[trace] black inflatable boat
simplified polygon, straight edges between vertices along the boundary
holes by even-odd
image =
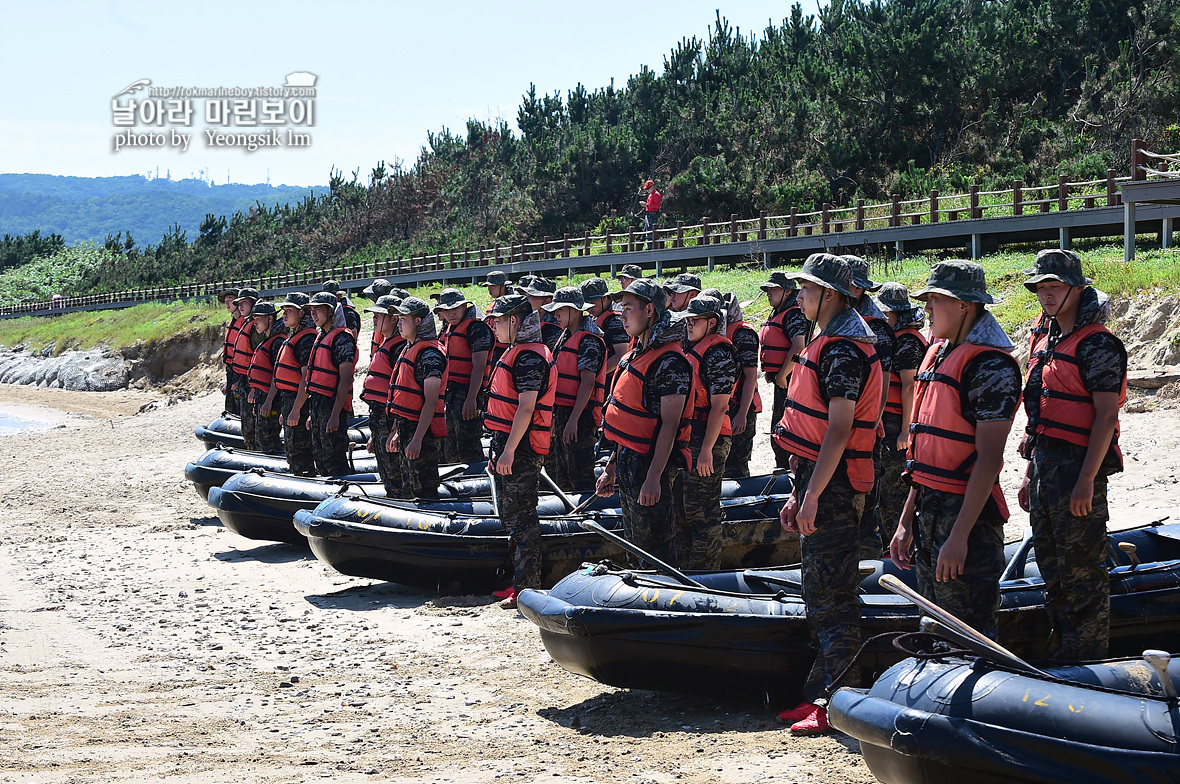
[[[872,773],[885,784],[920,782],[954,784],[1046,784],[1050,782],[1143,784],[1180,782],[1180,719],[1174,694],[1180,682],[1180,668],[1163,655],[1045,668],[1045,676],[1013,671],[985,659],[907,659],[886,671],[869,690],[839,689],[828,706],[831,725],[859,740],[862,754]]]
[[[788,697],[802,684],[813,658],[797,568],[696,573],[689,576],[704,588],[694,588],[666,575],[590,565],[563,579],[548,591],[525,590],[518,599],[521,612],[539,627],[543,642],[551,657],[565,669],[613,686],[671,691],[761,695],[768,692]],[[1107,564],[1111,574],[1112,650],[1117,653],[1137,651],[1163,640],[1180,640],[1180,525],[1152,526],[1113,533]],[[1043,586],[1028,542],[1008,546],[1009,568],[1001,585],[1000,642],[1023,655],[1042,655],[1047,633]],[[914,587],[914,572],[900,570],[888,561],[861,561],[862,638],[890,631],[918,631],[919,615],[916,606],[878,586],[877,579],[887,572]],[[885,651],[862,658],[870,675],[897,661],[900,654]],[[1117,546],[1121,543],[1135,546],[1137,565]]]
[[[208,501],[210,488],[222,486],[231,476],[246,471],[259,471],[290,476],[289,467],[285,456],[228,448],[212,448],[185,466],[185,478],[192,482],[199,495]],[[375,458],[362,447],[355,448],[349,459],[354,472],[336,479],[352,482],[379,483]]]
[[[418,586],[443,593],[481,592],[504,586],[510,580],[511,562],[508,536],[497,517],[478,513],[484,509],[460,501],[455,508],[472,509],[475,515],[443,510],[447,503],[433,504],[433,512],[351,495],[329,499],[313,510],[298,511],[294,517],[294,528],[307,539],[315,556],[345,574]],[[786,494],[723,498],[726,517],[723,559],[728,566],[772,563],[799,557],[798,538],[784,533],[777,518]],[[599,536],[581,529],[581,518],[567,517],[564,509],[557,516],[541,518],[544,547],[542,582],[549,586],[587,560],[618,557],[622,553]],[[607,527],[622,532],[622,522],[616,510],[597,512],[594,517]],[[789,489],[789,480],[784,475],[775,482]],[[582,497],[575,495],[570,498],[576,504]]]
[[[194,432],[195,436],[209,448],[223,447],[243,449],[244,445],[241,430],[241,419],[236,415],[225,412],[207,425],[198,426]],[[366,444],[370,436],[367,416],[353,417],[349,423],[349,436],[351,442],[362,445]]]

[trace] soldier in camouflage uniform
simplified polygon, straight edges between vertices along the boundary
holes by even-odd
[[[1010,354],[1014,345],[984,305],[994,301],[987,291],[983,267],[970,261],[947,261],[934,265],[926,287],[912,296],[925,302],[933,337],[946,341],[927,353],[917,379],[907,473],[913,483],[890,548],[893,561],[903,568],[916,566],[919,588],[924,595],[987,636],[995,637],[1000,600],[999,579],[1004,567],[1003,528],[1009,513],[998,480],[1005,442],[1019,403],[1021,382],[1018,364]]]
[[[871,452],[876,429],[869,426],[879,407],[881,388],[879,364],[875,360],[875,334],[852,306],[853,270],[838,256],[817,252],[808,258],[801,271],[788,276],[800,282],[799,304],[807,320],[815,322],[817,333],[800,355],[791,374],[782,426],[774,438],[797,463],[795,489],[780,515],[785,529],[798,530],[802,538],[802,593],[807,609],[808,624],[818,655],[805,683],[802,703],[778,716],[796,734],[813,734],[829,730],[825,699],[835,677],[850,665],[861,643],[858,560],[859,522],[874,479]]]
[[[450,463],[470,463],[484,459],[482,441],[483,426],[479,401],[486,369],[495,341],[491,328],[485,323],[475,305],[458,290],[448,288],[438,295],[438,304],[433,309],[445,326],[440,340],[447,356],[449,373],[447,387],[444,394],[447,428],[443,451],[444,461]]]
[[[794,357],[802,351],[810,335],[811,325],[797,303],[798,291],[797,284],[782,271],[777,270],[770,273],[768,281],[759,286],[767,295],[772,312],[761,328],[759,335],[760,348],[759,352],[761,369],[773,390],[771,418],[771,433],[780,426],[786,403],[789,380],[795,364]],[[777,469],[789,468],[789,453],[779,444],[778,439],[772,439],[771,444]]]
[[[912,422],[913,387],[916,373],[926,355],[927,343],[921,332],[925,322],[925,312],[911,303],[905,286],[898,283],[885,283],[878,294],[878,304],[894,330],[895,344],[890,382],[891,386],[882,420],[885,436],[878,441],[877,452],[880,471],[877,477],[878,517],[881,540],[887,545],[892,538],[909,492],[909,486],[904,479],[905,457],[909,441],[909,427]]]
[[[493,474],[501,521],[509,535],[513,550],[514,576],[512,586],[495,593],[504,609],[515,609],[518,591],[541,586],[542,540],[537,509],[542,461],[551,444],[551,410],[555,392],[556,374],[547,348],[541,340],[540,320],[523,295],[505,295],[494,302],[489,314],[493,317],[497,340],[510,346],[494,369],[489,388],[489,406],[484,420],[492,435],[489,469]]]
[[[227,413],[238,414],[239,410],[234,392],[235,382],[235,373],[232,366],[232,354],[239,329],[244,325],[245,321],[241,316],[235,302],[238,296],[238,289],[228,289],[223,291],[218,295],[229,315],[230,320],[226,327],[223,343],[223,361],[226,373],[226,380],[221,386],[221,392],[224,396],[224,409]]]
[[[606,348],[602,333],[594,319],[586,315],[588,308],[579,289],[575,287],[565,287],[557,291],[552,302],[542,306],[543,310],[553,315],[563,330],[552,360],[558,373],[556,395],[553,411],[553,436],[549,453],[544,462],[548,474],[559,487],[579,493],[593,493],[595,486],[594,467],[598,425],[601,419],[602,384],[605,376]]]
[[[1122,342],[1102,325],[1109,310],[1109,298],[1091,286],[1092,281],[1083,275],[1080,258],[1070,251],[1046,250],[1040,252],[1025,284],[1038,297],[1044,313],[1033,331],[1024,399],[1029,425],[1020,451],[1030,462],[1019,496],[1021,507],[1030,512],[1033,540],[1038,565],[1046,587],[1046,608],[1051,624],[1049,655],[1068,661],[1106,658],[1109,638],[1109,575],[1104,562],[1108,541],[1106,526],[1109,519],[1107,484],[1109,475],[1122,470],[1122,457],[1118,442],[1118,414],[1127,393],[1127,355]]]
[[[666,279],[663,285],[667,300],[668,310],[674,313],[684,311],[689,301],[702,291],[702,285],[700,277],[694,274],[682,273],[670,278]]]
[[[749,475],[749,463],[757,430],[757,420],[761,402],[758,387],[759,341],[757,331],[744,322],[742,310],[735,293],[727,292],[721,298],[725,307],[726,333],[736,350],[740,365],[737,385],[730,401],[729,414],[733,433],[729,455],[725,467],[725,477],[743,477]]]
[[[631,283],[644,277],[642,268],[638,265],[632,264],[627,264],[622,266],[615,276],[618,279],[620,286],[619,292],[624,291],[629,287]]]
[[[357,356],[356,340],[343,324],[335,326],[334,321],[337,305],[336,296],[329,292],[318,292],[310,299],[308,307],[316,324],[318,333],[312,352],[308,381],[312,454],[318,473],[323,476],[337,476],[352,473],[348,462],[349,442],[348,430],[352,408],[352,384]]]
[[[277,310],[272,302],[256,302],[252,310],[254,332],[262,337],[251,363],[250,376],[245,404],[252,409],[253,432],[252,437],[253,448],[259,451],[274,454],[282,453],[280,410],[274,405],[277,389],[272,375],[285,334],[285,326],[281,319],[276,318]],[[264,392],[261,388],[262,384],[268,387]],[[259,356],[259,352],[264,352],[266,357]],[[256,370],[255,363],[261,363]],[[269,368],[269,375],[264,368]]]
[[[720,568],[723,532],[721,498],[723,476],[732,441],[728,418],[729,404],[740,368],[737,351],[726,336],[722,300],[702,294],[692,299],[684,310],[673,315],[673,321],[683,322],[686,330],[684,347],[696,375],[694,381],[695,393],[688,405],[691,424],[689,447],[691,458],[688,470],[681,473],[676,495],[675,543],[678,563],[685,568],[697,570],[715,570]]]
[[[249,391],[248,368],[254,351],[266,337],[254,329],[252,314],[253,305],[261,298],[259,292],[251,288],[242,288],[234,302],[240,316],[244,320],[237,335],[233,352],[233,363],[234,375],[232,389],[236,409],[240,418],[244,447],[248,450],[254,450],[255,412],[248,404],[246,399]]]
[[[441,346],[437,339],[437,326],[429,304],[416,297],[408,297],[396,306],[399,334],[406,340],[394,366],[388,407],[391,434],[387,442],[387,449],[400,455],[402,483],[401,498],[435,500],[439,498],[439,463],[446,431],[440,403],[447,379],[447,362]]]
[[[557,287],[555,281],[540,276],[528,275],[521,279],[515,289],[516,293],[526,296],[533,310],[537,314],[540,324],[542,341],[551,352],[555,351],[562,332],[554,317],[546,311],[542,310],[542,306],[552,302]]]
[[[368,447],[375,456],[380,478],[388,498],[402,498],[404,482],[402,474],[400,455],[389,451],[388,444],[392,431],[392,420],[388,412],[388,404],[392,383],[393,366],[406,342],[399,333],[397,308],[403,299],[388,293],[377,297],[375,304],[364,311],[373,314],[374,333],[382,338],[373,353],[361,397],[369,404],[369,426],[371,434]]]
[[[625,291],[613,294],[611,298],[621,305],[620,317],[635,346],[620,362],[605,409],[604,437],[617,446],[597,484],[597,492],[604,496],[612,495],[617,483],[626,538],[665,563],[675,563],[673,511],[673,488],[688,459],[688,429],[682,419],[692,384],[692,369],[683,352],[683,322],[673,325],[666,309],[664,290],[650,280],[635,280]]]
[[[288,382],[280,386],[279,401],[283,430],[284,447],[290,472],[297,476],[315,476],[315,464],[311,446],[311,436],[308,424],[310,411],[307,387],[308,370],[316,332],[315,323],[307,309],[308,296],[300,292],[291,292],[280,306],[288,337],[280,351],[280,367],[276,367],[276,375],[283,375],[282,361],[290,364]],[[289,389],[293,383],[297,389]]]

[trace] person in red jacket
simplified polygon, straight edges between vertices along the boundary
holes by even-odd
[[[235,337],[231,361],[234,374],[234,384],[233,389],[240,418],[245,448],[251,450],[256,448],[253,440],[255,429],[254,419],[256,414],[246,400],[249,392],[249,367],[255,350],[261,343],[265,335],[255,330],[252,318],[253,305],[260,299],[259,291],[251,288],[242,288],[234,303],[243,322]]]
[[[1000,603],[999,580],[1005,565],[1003,527],[1009,516],[1006,500],[998,482],[1006,441],[1020,401],[1021,382],[1019,365],[1011,355],[1013,343],[984,305],[994,301],[987,291],[984,269],[975,262],[954,260],[937,263],[932,269],[926,287],[912,295],[925,303],[933,339],[919,371],[914,394],[914,423],[911,430],[906,473],[912,486],[890,546],[892,560],[902,568],[916,567],[919,588],[925,596],[994,640]]]
[[[1108,545],[1107,476],[1122,471],[1123,463],[1119,443],[1119,411],[1127,397],[1127,354],[1122,342],[1102,324],[1109,310],[1109,297],[1093,288],[1091,279],[1084,277],[1080,258],[1071,251],[1051,249],[1040,251],[1024,285],[1038,296],[1043,313],[1032,333],[1024,396],[1028,425],[1021,452],[1030,461],[1019,495],[1020,505],[1030,516],[1036,559],[1046,587],[1046,608],[1050,623],[1050,656],[1073,661],[1106,658],[1108,650],[1110,615],[1110,581],[1105,561]]]
[[[223,342],[223,353],[222,357],[226,373],[226,379],[220,389],[225,398],[224,409],[227,413],[238,414],[239,410],[236,398],[234,394],[235,380],[232,364],[232,355],[238,332],[247,321],[239,314],[238,309],[234,303],[238,295],[238,289],[228,289],[221,293],[220,297],[229,315]]]
[[[662,196],[660,192],[655,186],[653,180],[649,179],[644,184],[640,192],[640,197],[644,199],[645,230],[649,236],[648,250],[653,250],[655,246],[655,231],[658,225],[662,202]]]
[[[501,522],[507,531],[514,549],[512,586],[495,593],[504,609],[515,609],[519,590],[540,587],[542,575],[542,542],[537,511],[541,465],[551,446],[554,402],[557,384],[557,371],[548,348],[541,340],[540,320],[524,295],[514,294],[497,299],[489,313],[493,317],[498,340],[510,346],[492,372],[485,423],[492,436],[489,457]]]
[[[594,466],[597,432],[602,420],[602,405],[604,398],[606,346],[601,332],[593,318],[586,315],[587,308],[579,288],[564,287],[556,291],[552,302],[541,307],[553,316],[563,331],[552,359],[557,375],[553,422],[553,438],[545,466],[552,479],[563,489],[581,493],[593,493],[595,486]]]
[[[248,371],[248,391],[246,405],[252,409],[254,428],[251,441],[255,450],[271,453],[282,453],[280,413],[274,402],[278,391],[275,379],[275,371],[281,347],[287,336],[283,321],[276,318],[278,310],[272,302],[256,302],[252,310],[252,319],[255,333],[262,336],[262,342],[255,348]]]
[[[429,305],[419,297],[408,297],[397,306],[399,332],[406,342],[394,366],[388,409],[392,419],[390,436],[387,443],[388,451],[400,453],[403,484],[402,498],[434,500],[439,498],[439,460],[446,427],[442,394],[447,382],[447,361],[437,337],[437,326]]]
[[[790,377],[795,365],[794,358],[800,354],[810,336],[811,325],[798,304],[798,286],[785,272],[776,270],[770,273],[769,280],[759,287],[766,293],[772,310],[771,315],[762,326],[759,333],[761,369],[767,382],[773,386],[771,421],[772,431],[780,426],[785,408]],[[773,438],[771,444],[777,468],[785,469],[789,468],[789,453]]]
[[[309,424],[310,407],[306,404],[308,396],[307,386],[312,349],[318,332],[308,308],[309,298],[301,292],[290,292],[280,307],[283,314],[283,323],[288,335],[280,348],[275,369],[275,380],[283,425],[284,448],[291,473],[297,476],[315,476],[315,466]]]
[[[333,327],[333,319],[337,306],[336,296],[329,292],[318,292],[311,297],[308,307],[317,328],[317,337],[312,347],[307,384],[309,395],[311,440],[314,461],[319,474],[325,476],[337,476],[351,473],[347,457],[349,448],[348,429],[352,412],[353,377],[357,356],[357,343],[350,330],[344,327]]]
[[[406,342],[398,327],[399,318],[397,308],[403,300],[387,293],[377,297],[376,302],[364,312],[373,313],[374,335],[381,341],[373,347],[369,367],[364,380],[360,397],[369,406],[369,423],[371,435],[367,447],[375,455],[380,478],[388,498],[402,498],[403,484],[400,457],[390,452],[387,447],[392,429],[388,408],[395,364]]]
[[[441,341],[447,360],[448,382],[444,395],[447,431],[444,448],[443,458],[446,463],[469,463],[483,460],[482,432],[483,426],[480,408],[480,397],[485,379],[490,376],[487,367],[495,342],[491,328],[481,319],[475,305],[458,290],[449,287],[440,293],[438,303],[434,309],[444,323]]]
[[[609,389],[617,365],[629,347],[630,340],[617,313],[613,310],[608,283],[600,278],[591,278],[581,283],[579,287],[588,308],[588,312],[602,333],[607,349],[605,368],[606,375],[604,381],[605,389]]]
[[[620,315],[627,333],[634,339],[634,347],[619,364],[605,408],[603,438],[617,445],[597,483],[597,493],[609,497],[618,485],[625,535],[629,540],[658,559],[675,565],[673,487],[689,463],[689,423],[685,413],[692,386],[692,369],[683,351],[683,323],[672,325],[663,288],[651,281],[643,279],[634,281],[625,291],[611,295],[621,306]]]
[[[860,520],[868,493],[874,485],[873,448],[882,393],[881,366],[874,347],[877,337],[853,307],[853,272],[844,258],[819,252],[809,257],[800,271],[789,276],[800,281],[799,306],[818,331],[798,357],[791,373],[785,412],[774,440],[794,457],[795,487],[780,516],[785,528],[800,532],[802,545],[802,595],[806,604],[808,625],[819,652],[803,687],[803,703],[778,715],[798,734],[820,733],[829,730],[825,700],[836,676],[850,666],[860,646],[859,559]]]

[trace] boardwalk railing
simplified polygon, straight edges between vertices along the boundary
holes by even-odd
[[[1112,168],[1104,179],[1073,182],[1062,174],[1054,184],[1033,186],[1018,180],[1009,189],[985,191],[973,184],[967,193],[946,195],[934,190],[923,198],[904,200],[895,195],[889,203],[865,204],[862,198],[846,208],[824,204],[820,210],[771,216],[763,212],[756,218],[740,219],[735,213],[724,219],[704,217],[696,224],[659,227],[653,234],[637,229],[615,234],[545,237],[541,241],[448,252],[236,280],[139,289],[26,303],[0,308],[0,316],[117,306],[148,301],[167,301],[212,296],[230,288],[252,287],[268,291],[318,287],[323,280],[358,281],[381,277],[395,279],[413,276],[415,282],[433,278],[422,273],[440,273],[438,280],[465,270],[477,278],[486,267],[568,259],[572,262],[540,264],[536,268],[614,267],[628,262],[628,254],[643,253],[650,258],[649,244],[655,251],[675,251],[667,255],[683,261],[686,249],[699,249],[698,256],[711,258],[745,254],[750,248],[782,246],[777,240],[808,237],[822,237],[824,246],[863,244],[864,239],[842,243],[841,234],[916,226],[945,229],[940,236],[970,236],[972,256],[979,256],[978,229],[964,227],[960,233],[945,225],[985,219],[1030,217],[1052,213],[1076,213],[1122,205],[1119,187],[1133,177],[1118,177]],[[1145,154],[1138,139],[1132,148],[1136,170],[1146,177]]]

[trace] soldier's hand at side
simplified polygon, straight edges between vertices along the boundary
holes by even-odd
[[[298,425],[299,417],[299,413],[293,410],[287,417],[285,421],[286,425],[290,427],[295,427]]]
[[[661,488],[658,476],[656,479],[647,478],[641,487],[638,501],[640,505],[647,506],[652,506],[659,502],[661,495]]]
[[[796,518],[796,523],[800,534],[805,536],[813,534],[816,530],[817,502],[813,497],[809,496],[799,508]]]
[[[895,533],[889,543],[889,551],[891,560],[902,570],[908,570],[912,568],[911,557],[912,536],[906,530],[899,528]]]
[[[387,440],[386,447],[387,452],[394,453],[399,452],[399,433],[395,430],[390,435]]]
[[[777,387],[784,390],[789,388],[790,375],[780,371],[774,378],[774,382]]]
[[[478,402],[474,396],[468,394],[468,396],[464,403],[462,411],[462,418],[465,420],[470,420],[476,418],[478,415]]]
[[[564,427],[562,433],[562,441],[567,444],[575,442],[577,438],[577,420],[571,418]]]
[[[420,456],[422,448],[422,440],[414,437],[407,445],[404,451],[406,458],[412,460],[416,459]]]
[[[367,451],[371,453],[375,453],[374,438],[370,437],[366,443],[366,447]]]
[[[714,461],[712,451],[707,452],[703,451],[697,459],[697,465],[696,470],[699,476],[706,477],[711,476],[714,472]]]
[[[329,414],[325,422],[325,431],[329,433],[335,433],[339,428],[340,414],[335,415]]]
[[[1090,514],[1093,508],[1093,494],[1094,484],[1093,480],[1089,480],[1079,477],[1073,489],[1070,499],[1070,513],[1075,517],[1081,518]]]
[[[900,433],[896,442],[896,450],[899,452],[905,452],[908,448],[910,440],[910,433]]]
[[[252,403],[256,403],[256,394],[257,390],[251,388],[247,397],[247,402]]]
[[[936,581],[943,582],[948,582],[963,576],[964,566],[967,553],[967,537],[957,537],[953,532],[940,548],[936,568]]]
[[[792,494],[784,505],[780,511],[780,521],[783,528],[788,531],[798,532],[798,528],[796,522],[796,518],[798,510],[798,503],[796,495]]]
[[[506,448],[501,454],[496,457],[494,465],[494,470],[496,474],[503,476],[508,476],[512,474],[512,468],[514,460],[514,449],[510,448]]]
[[[222,395],[226,394],[227,389],[227,385],[223,382],[220,386],[220,391]]]
[[[747,425],[747,419],[744,417],[740,417],[731,424],[732,435],[736,436],[744,433]]]
[[[597,479],[595,490],[596,494],[603,497],[608,497],[614,493],[615,489],[615,474],[613,466],[608,466]]]
[[[1027,472],[1021,482],[1018,492],[1018,503],[1021,509],[1026,512],[1031,512],[1030,493],[1031,480]],[[1071,511],[1072,509],[1072,495],[1071,497]]]

